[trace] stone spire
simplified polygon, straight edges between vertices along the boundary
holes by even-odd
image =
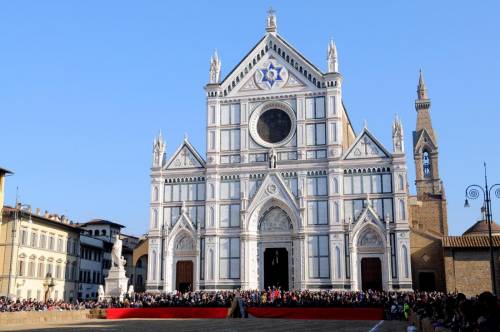
[[[423,76],[422,70],[420,70],[419,77],[419,82],[417,90],[417,95],[419,100],[425,100],[429,99],[428,97],[427,90]]]
[[[392,132],[393,144],[393,152],[396,153],[404,153],[404,135],[403,126],[401,121],[398,116],[397,114],[393,122]]]
[[[434,142],[433,143],[437,145],[435,138],[434,130],[432,126],[430,112],[431,101],[428,97],[427,89],[424,80],[422,71],[420,69],[419,77],[419,81],[417,89],[417,99],[415,102],[415,106],[417,113],[417,121],[416,132],[419,133],[425,128],[427,132],[431,137]]]
[[[161,130],[160,130],[158,135],[155,137],[153,145],[153,167],[159,167],[163,166],[163,162],[165,158],[165,147],[166,145],[162,135]]]
[[[217,50],[215,50],[214,53],[211,58],[210,63],[210,69],[209,84],[216,84],[220,83],[221,62],[218,55]]]
[[[327,59],[328,63],[328,72],[338,72],[338,64],[337,49],[334,41],[331,39],[328,45]]]
[[[272,33],[276,33],[277,29],[276,18],[275,11],[274,11],[271,6],[270,8],[267,13],[268,13],[266,21],[266,31]]]

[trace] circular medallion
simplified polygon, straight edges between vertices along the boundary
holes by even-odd
[[[253,111],[252,115],[250,116],[249,125],[250,134],[257,144],[266,147],[278,147],[287,143],[294,136],[296,125],[296,119],[295,114],[291,107],[287,103],[275,101],[266,103],[263,104]]]
[[[286,67],[281,64],[276,60],[271,58],[262,63],[256,71],[254,75],[255,83],[262,89],[268,90],[285,86],[289,76]]]

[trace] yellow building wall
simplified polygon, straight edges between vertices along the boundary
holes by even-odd
[[[57,300],[77,299],[78,271],[79,234],[77,229],[72,230],[67,227],[57,225],[58,221],[49,221],[33,216],[31,223],[26,215],[16,221],[11,215],[7,220],[5,213],[0,232],[0,257],[1,268],[0,279],[0,294],[12,296],[19,298],[32,298],[43,300],[47,297]],[[16,225],[15,239],[13,243],[11,235],[13,226]],[[67,252],[67,245],[69,239],[72,244],[70,253]],[[52,274],[53,280],[47,277],[48,273]],[[47,284],[54,284],[48,289]]]

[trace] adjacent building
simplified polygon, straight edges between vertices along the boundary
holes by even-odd
[[[482,218],[467,230],[460,236],[445,236],[442,243],[444,251],[444,263],[446,283],[446,290],[449,292],[460,292],[470,296],[475,296],[485,291],[492,291],[492,284],[490,264],[490,251],[488,231],[488,222]],[[491,225],[493,238],[494,255],[496,282],[497,289],[500,289],[500,225],[493,222]]]
[[[15,207],[4,206],[0,228],[0,295],[21,298],[34,298],[40,300],[50,299],[71,301],[76,299],[77,293],[79,262],[79,243],[80,229],[71,224],[66,217],[62,216],[45,214],[41,215],[38,210],[33,214],[29,206],[19,204]]]
[[[278,33],[275,13],[269,11],[265,34],[227,76],[221,80],[221,62],[217,53],[211,58],[209,82],[206,86],[206,108],[199,117],[206,120],[206,158],[202,158],[186,137],[169,159],[164,158],[166,146],[161,134],[154,141],[151,174],[151,193],[147,290],[163,291],[194,289],[260,289],[270,286],[279,286],[285,289],[412,289],[407,173],[402,123],[396,117],[392,127],[392,150],[387,149],[366,126],[355,132],[342,97],[343,76],[340,72],[336,45],[331,40],[327,49],[327,70],[323,71],[313,64]]]

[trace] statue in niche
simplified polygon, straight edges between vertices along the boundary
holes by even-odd
[[[273,148],[269,152],[269,167],[272,168],[276,168],[277,162],[277,155]]]

